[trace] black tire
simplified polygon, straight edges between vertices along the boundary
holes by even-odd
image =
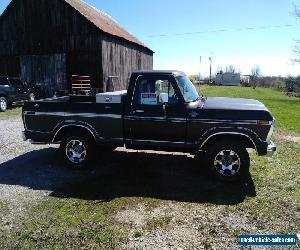
[[[0,97],[0,112],[5,112],[7,110],[8,104],[7,99],[4,97]]]
[[[73,132],[75,133],[70,133],[63,137],[60,146],[62,155],[68,167],[74,170],[83,170],[87,169],[91,167],[94,154],[95,143],[91,137],[84,133],[80,132]]]
[[[250,160],[249,155],[245,147],[239,142],[235,141],[229,142],[231,141],[220,141],[215,144],[210,146],[207,151],[207,164],[210,170],[214,177],[221,181],[226,182],[235,182],[240,181],[244,179],[248,176],[249,172],[250,164]]]

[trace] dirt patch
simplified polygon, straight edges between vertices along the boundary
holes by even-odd
[[[268,231],[260,229],[248,219],[247,214],[235,213],[229,211],[224,213],[225,206],[208,206],[204,204],[194,204],[169,202],[153,209],[143,205],[138,206],[134,208],[122,211],[116,214],[115,219],[123,223],[128,223],[130,226],[129,240],[121,247],[124,249],[223,249],[227,248],[234,249],[239,249],[238,237],[242,233],[268,233]],[[167,225],[162,226],[160,223],[155,227],[149,227],[149,222],[157,220],[157,218],[172,218]]]
[[[280,129],[277,129],[276,131],[275,138],[276,138],[287,141],[291,142],[298,143],[300,144],[300,136],[295,134],[288,134],[284,131]]]
[[[300,143],[300,137],[298,136],[284,136],[283,139],[289,141],[297,143]]]

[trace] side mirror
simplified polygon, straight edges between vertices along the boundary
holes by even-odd
[[[159,102],[163,104],[165,104],[169,102],[169,98],[168,93],[160,93],[159,96]]]

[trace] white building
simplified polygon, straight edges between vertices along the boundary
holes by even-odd
[[[224,72],[219,72],[218,74],[217,72],[215,83],[216,85],[233,86],[240,86],[241,82],[241,77],[239,73],[234,73],[228,72],[222,73]]]

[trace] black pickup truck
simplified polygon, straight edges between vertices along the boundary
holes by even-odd
[[[219,97],[209,98],[199,95],[195,87],[183,72],[175,71],[139,71],[132,74],[129,84],[128,91],[98,94],[96,97],[72,96],[48,99],[32,102],[28,102],[23,106],[24,139],[36,143],[48,144],[53,143],[60,143],[63,156],[69,166],[76,169],[86,168],[90,165],[96,150],[103,151],[121,146],[132,149],[144,149],[185,152],[205,155],[206,164],[217,178],[226,181],[234,181],[242,178],[248,173],[250,164],[248,148],[255,149],[258,155],[271,155],[276,151],[276,147],[270,139],[275,125],[275,120],[267,108],[260,102],[256,100],[227,98]]]
[[[35,96],[34,95],[34,90],[19,78],[9,77],[0,76],[0,112],[4,112],[8,109],[6,108],[13,103],[17,102],[30,100],[34,100]]]

